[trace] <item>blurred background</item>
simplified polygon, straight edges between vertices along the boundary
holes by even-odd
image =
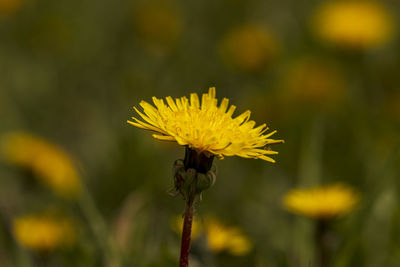
[[[276,163],[233,157],[217,160],[218,172],[216,185],[203,194],[203,201],[196,206],[196,218],[201,226],[192,245],[191,266],[313,266],[316,249],[314,238],[315,219],[288,213],[283,204],[284,195],[294,188],[304,188],[341,182],[350,186],[361,196],[357,207],[348,214],[330,222],[331,266],[400,266],[400,201],[399,182],[400,62],[399,37],[400,2],[396,0],[370,1],[223,0],[219,1],[139,0],[128,1],[84,0],[0,0],[0,128],[1,142],[0,183],[0,266],[177,266],[180,245],[179,222],[184,210],[184,200],[169,195],[168,190],[173,186],[172,165],[175,160],[184,157],[184,148],[172,143],[164,143],[153,139],[150,134],[127,124],[126,120],[135,115],[132,108],[142,100],[151,101],[151,97],[178,97],[206,93],[209,86],[216,86],[218,99],[226,97],[237,107],[236,116],[249,108],[257,124],[267,123],[271,130],[279,130],[274,139],[285,139],[285,144],[274,146]],[[223,235],[236,236],[235,242]]]

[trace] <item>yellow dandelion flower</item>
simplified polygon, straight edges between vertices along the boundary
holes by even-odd
[[[16,239],[21,245],[38,252],[48,252],[60,247],[72,245],[76,239],[76,234],[72,223],[67,219],[44,214],[37,215],[27,215],[15,218],[13,222],[13,232]]]
[[[10,163],[31,170],[37,178],[51,189],[62,196],[73,196],[80,192],[81,186],[78,173],[71,158],[66,153],[56,146],[38,137],[29,134],[16,132],[4,135],[0,140],[0,151],[4,159]]]
[[[23,0],[0,0],[0,17],[5,16],[7,16],[14,13],[22,6],[23,2]]]
[[[171,97],[166,97],[166,105],[162,99],[153,98],[154,106],[142,100],[139,105],[143,108],[144,113],[140,112],[135,106],[134,109],[144,121],[142,121],[134,117],[127,122],[137,127],[156,132],[153,136],[154,138],[165,141],[175,141],[180,145],[187,146],[191,149],[196,150],[199,154],[203,153],[210,156],[215,155],[221,159],[225,156],[239,156],[245,158],[250,158],[261,159],[266,161],[275,162],[273,159],[267,156],[279,153],[265,148],[271,144],[282,143],[284,140],[275,140],[270,138],[276,131],[264,134],[268,129],[265,124],[259,126],[254,128],[256,122],[249,120],[251,111],[247,111],[233,119],[232,116],[236,107],[232,105],[228,108],[229,99],[224,98],[218,107],[215,88],[211,87],[208,94],[203,94],[201,104],[198,95],[194,93],[190,95],[190,101],[185,97],[178,98],[174,101]]]
[[[351,188],[341,184],[337,184],[335,185],[330,185],[301,190],[297,189],[291,191],[284,197],[284,205],[291,212],[314,218],[319,219],[329,219],[343,215],[344,215],[352,211],[359,200],[359,195],[355,192]]]
[[[226,226],[214,218],[208,217],[205,221],[205,230],[207,235],[207,239],[208,245],[211,250],[215,252],[227,251],[232,254],[237,256],[244,255],[251,251],[253,245],[247,236],[243,233],[241,229],[237,227]]]
[[[183,27],[183,19],[179,11],[179,8],[174,1],[153,0],[151,1],[144,1],[137,5],[135,7],[134,21],[135,27],[140,39],[152,49],[169,48],[175,44],[181,35]]]
[[[316,58],[307,57],[295,61],[288,66],[287,71],[283,74],[282,85],[283,89],[282,93],[283,101],[287,102],[302,104],[308,107],[331,109],[337,108],[340,103],[345,99],[346,94],[344,78],[335,66]]]
[[[261,27],[250,25],[245,25],[234,29],[225,36],[220,45],[220,52],[223,60],[231,67],[244,71],[255,71],[259,70],[267,64],[275,55],[277,51],[277,42],[271,33],[267,30]]]
[[[369,1],[356,1],[336,1],[323,4],[317,12],[313,24],[316,32],[320,38],[343,47],[356,48],[365,48],[378,46],[388,41],[392,34],[393,23],[392,18],[388,11],[381,3]]]

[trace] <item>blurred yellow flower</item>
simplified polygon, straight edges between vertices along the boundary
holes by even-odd
[[[197,219],[193,220],[192,231],[192,236],[193,240],[194,240],[200,237],[203,232],[206,236],[207,244],[210,250],[216,253],[226,251],[233,255],[239,256],[244,255],[250,252],[253,247],[253,245],[249,238],[245,235],[241,229],[237,227],[227,226],[223,224],[214,217],[205,217],[204,223]],[[182,220],[184,220],[180,217],[173,221],[172,227],[175,232],[181,234],[183,226],[182,225]]]
[[[336,184],[334,185],[330,185],[317,187],[306,189],[294,189],[287,194],[284,199],[284,205],[291,212],[314,218],[319,219],[329,219],[343,215],[344,215],[352,211],[359,200],[359,195],[350,187],[340,184]]]
[[[215,155],[220,158],[224,156],[238,156],[246,158],[250,158],[261,159],[266,161],[275,162],[274,160],[266,155],[271,155],[279,153],[265,148],[271,144],[282,143],[284,140],[279,140],[269,139],[276,131],[263,135],[268,129],[265,124],[254,128],[256,122],[249,120],[251,111],[247,111],[233,119],[232,115],[236,107],[232,105],[228,108],[229,100],[224,98],[218,107],[215,88],[211,87],[208,94],[203,94],[201,105],[198,95],[193,92],[190,96],[190,101],[185,97],[178,98],[174,101],[170,96],[166,98],[167,105],[162,99],[153,98],[155,107],[145,101],[141,101],[140,106],[144,109],[144,114],[134,107],[135,110],[144,121],[132,117],[133,121],[127,122],[137,127],[156,132],[153,137],[160,140],[169,141],[175,141],[180,145],[188,146],[199,153],[204,153],[210,155]]]
[[[205,219],[205,229],[207,236],[208,245],[212,251],[216,252],[227,251],[232,254],[237,256],[244,255],[250,252],[253,246],[252,243],[246,235],[242,232],[240,228],[236,227],[227,226],[223,224],[214,218],[210,217]]]
[[[314,19],[313,25],[318,36],[325,41],[331,42],[339,46],[353,48],[366,48],[378,46],[388,41],[392,35],[393,25],[392,17],[382,3],[369,1],[336,1],[324,3],[318,10]]]
[[[294,103],[304,104],[305,107],[329,109],[338,108],[339,104],[345,99],[346,95],[345,84],[344,79],[338,69],[328,62],[317,58],[307,57],[295,61],[289,65],[287,69],[282,76],[282,94],[283,100],[287,103]]]
[[[4,159],[10,163],[31,170],[38,179],[56,193],[66,197],[73,196],[79,193],[81,189],[81,185],[77,171],[71,158],[62,150],[56,146],[38,137],[25,133],[14,132],[2,136],[0,140],[0,151]]]
[[[76,233],[72,224],[68,219],[54,216],[52,215],[40,214],[38,215],[27,215],[15,218],[13,222],[13,232],[16,239],[21,245],[38,252],[48,252],[60,247],[72,245],[76,239]]]
[[[0,0],[0,17],[6,16],[14,13],[20,8],[23,2],[23,0]]]
[[[258,71],[268,63],[277,53],[277,42],[271,33],[267,30],[261,27],[250,25],[245,25],[233,29],[222,39],[220,46],[220,52],[223,60],[231,67],[244,71]]]
[[[143,1],[135,6],[134,21],[135,27],[140,38],[152,49],[163,49],[172,47],[180,37],[183,27],[183,20],[179,11],[179,8],[174,1],[160,0],[153,0],[149,1]]]

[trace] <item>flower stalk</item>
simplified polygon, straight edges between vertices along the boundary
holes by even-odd
[[[180,259],[179,266],[182,267],[188,267],[189,265],[190,243],[191,245],[191,234],[192,226],[194,211],[194,200],[192,201],[187,201],[186,206],[186,208],[184,216],[184,221],[182,233],[181,246]]]
[[[180,267],[185,267],[189,266],[189,259],[192,227],[194,211],[194,205],[197,198],[201,198],[201,193],[213,185],[216,179],[216,173],[215,166],[213,166],[213,156],[208,156],[186,146],[185,157],[183,160],[177,160],[174,165],[174,187],[175,195],[180,194],[186,202],[186,206],[184,214],[184,219],[181,242]]]
[[[332,252],[331,247],[329,243],[329,222],[326,220],[320,219],[316,221],[315,236],[315,250],[316,248],[315,257],[315,262],[317,267],[328,267],[330,262],[330,256]]]

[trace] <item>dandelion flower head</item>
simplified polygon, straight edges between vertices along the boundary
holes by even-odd
[[[318,219],[328,219],[344,215],[352,211],[359,200],[358,194],[349,187],[341,184],[336,184],[334,185],[330,185],[317,187],[306,189],[295,189],[289,192],[284,199],[284,205],[291,212]]]
[[[68,197],[73,196],[80,192],[81,186],[78,173],[71,158],[62,150],[56,146],[38,137],[25,133],[14,132],[3,135],[0,140],[0,151],[3,158],[10,163],[31,170],[36,177],[56,193]]]
[[[271,155],[279,153],[266,148],[269,145],[283,142],[283,140],[275,140],[269,138],[277,131],[274,131],[264,134],[268,129],[265,124],[255,127],[255,122],[250,119],[250,112],[249,110],[234,118],[232,116],[236,108],[233,104],[228,108],[229,100],[225,97],[218,106],[215,88],[212,87],[207,94],[202,95],[201,104],[197,94],[193,93],[190,96],[190,101],[185,97],[178,98],[174,100],[170,97],[166,97],[166,104],[164,100],[153,97],[154,106],[142,100],[140,105],[143,109],[144,114],[135,107],[134,108],[143,121],[132,116],[132,121],[127,121],[134,126],[155,132],[153,135],[154,138],[165,141],[175,141],[180,145],[187,146],[199,153],[203,153],[209,156],[214,155],[220,158],[227,156],[237,156],[245,158],[254,158],[272,162],[276,162],[267,155]]]
[[[15,218],[13,222],[13,232],[16,239],[21,245],[38,252],[51,251],[57,248],[70,245],[74,243],[76,238],[76,234],[73,225],[68,219],[44,214],[33,214],[31,215],[27,215]]]
[[[385,7],[381,3],[370,1],[361,1],[353,0],[351,1],[334,1],[323,4],[317,12],[314,21],[314,27],[317,33],[322,39],[346,48],[366,48],[378,46],[386,42],[391,37],[393,24],[391,16]]]

